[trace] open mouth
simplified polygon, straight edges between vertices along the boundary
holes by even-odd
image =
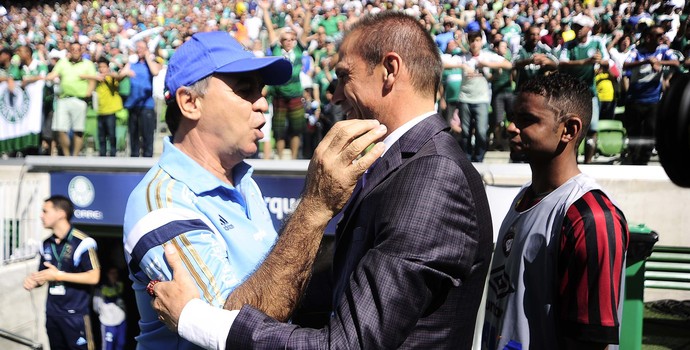
[[[511,141],[509,143],[510,149],[515,150],[521,150],[523,149],[523,145],[521,142]]]

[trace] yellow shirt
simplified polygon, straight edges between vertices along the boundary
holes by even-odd
[[[615,92],[612,80],[610,79],[616,79],[612,77],[611,78],[609,73],[600,73],[595,76],[595,83],[598,97],[601,102],[611,102],[614,100]]]
[[[103,82],[98,82],[96,89],[96,91],[98,98],[98,115],[104,115],[113,114],[123,109],[123,104],[122,99],[119,93],[119,81],[116,81],[113,77],[107,76]]]

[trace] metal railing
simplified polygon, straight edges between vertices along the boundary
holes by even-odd
[[[44,198],[40,198],[40,181],[34,180],[22,179],[21,174],[17,180],[0,180],[0,261],[4,264],[34,258],[39,251],[43,230],[40,218],[41,209]]]
[[[43,350],[43,345],[24,337],[13,333],[3,329],[0,329],[0,337],[21,345],[28,347],[34,350]]]

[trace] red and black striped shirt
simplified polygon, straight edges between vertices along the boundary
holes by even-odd
[[[570,206],[563,221],[558,260],[559,295],[558,314],[562,336],[582,341],[612,344],[617,344],[619,340],[619,326],[618,307],[621,296],[621,283],[629,237],[626,219],[621,211],[613,205],[610,199],[601,191],[590,191]]]

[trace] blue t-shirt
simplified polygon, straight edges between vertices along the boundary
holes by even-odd
[[[228,295],[260,265],[274,244],[277,238],[265,201],[257,185],[251,177],[253,169],[243,161],[234,168],[233,175],[235,186],[222,182],[177,148],[166,138],[164,142],[164,150],[157,165],[150,169],[130,195],[126,209],[124,221],[124,233],[125,257],[128,264],[139,311],[141,334],[137,337],[138,349],[196,349],[197,347],[181,338],[158,321],[156,312],[151,308],[151,299],[145,289],[150,280],[170,280],[171,273],[164,259],[163,244],[171,244],[176,247],[197,285],[201,298],[213,306],[222,307]]]
[[[441,52],[442,53],[446,53],[447,47],[449,42],[454,39],[454,31],[446,31],[448,32],[441,33],[437,35],[436,34],[435,41],[436,45],[438,46]]]
[[[135,73],[135,76],[130,78],[131,91],[123,106],[128,109],[133,108],[141,108],[154,109],[153,88],[152,82],[153,76],[146,62],[139,61],[139,62],[130,65],[131,70]]]
[[[651,104],[659,102],[661,97],[663,69],[655,72],[651,64],[644,64],[630,69],[626,70],[625,74],[630,78],[630,84],[628,90],[628,99],[637,103],[646,103]],[[626,60],[628,63],[641,61],[645,61],[651,57],[655,57],[659,60],[671,60],[675,59],[672,50],[665,46],[661,46],[652,52],[646,52],[640,49],[632,48]]]
[[[54,235],[43,241],[39,271],[46,269],[43,262],[49,262],[61,271],[68,273],[78,273],[87,272],[94,269],[100,269],[96,251],[97,247],[96,241],[77,229],[71,228],[67,236],[58,244]],[[49,285],[49,291],[46,304],[46,315],[51,316],[63,316],[86,315],[90,313],[89,308],[91,285],[52,281]]]

